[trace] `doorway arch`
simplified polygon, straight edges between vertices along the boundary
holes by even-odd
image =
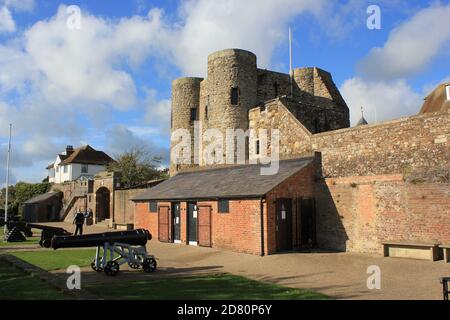
[[[102,221],[106,219],[110,219],[110,193],[109,189],[105,187],[100,187],[96,192],[96,216],[97,222]]]

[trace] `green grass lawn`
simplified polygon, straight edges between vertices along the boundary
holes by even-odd
[[[156,273],[144,280],[120,280],[120,273],[113,281],[89,283],[83,284],[84,288],[105,299],[211,299],[216,300],[227,299],[327,299],[327,296],[307,290],[283,287],[273,284],[260,282],[243,277],[229,274],[218,274],[178,277],[160,276]],[[12,254],[21,259],[37,266],[45,270],[51,270],[64,269],[71,265],[89,266],[96,252],[92,249],[84,250],[48,250],[13,252]],[[18,290],[25,290],[20,281]],[[98,275],[102,278],[107,276],[103,274]]]
[[[95,256],[95,249],[65,250],[57,250],[47,249],[49,250],[33,251],[22,251],[10,253],[23,260],[48,271],[53,270],[64,269],[71,265],[76,265],[81,267],[90,265]]]
[[[0,259],[0,300],[12,299],[29,300],[29,299],[36,300],[58,300],[71,298],[62,292],[50,286],[39,279],[16,268],[4,261]]]
[[[180,299],[192,299],[196,300],[209,299],[213,300],[230,299],[236,300],[243,299],[257,300],[261,299],[276,300],[274,299],[288,300],[293,299],[297,300],[304,299],[328,299],[327,296],[307,290],[301,289],[289,288],[267,283],[260,282],[243,277],[229,274],[209,275],[192,276],[186,277],[158,277],[155,273],[155,277],[144,281],[139,281],[123,282],[119,280],[114,282],[90,284],[85,286],[86,289],[94,293],[107,299]]]

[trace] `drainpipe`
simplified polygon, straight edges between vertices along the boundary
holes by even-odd
[[[265,255],[264,250],[265,252],[264,243],[264,206],[263,202],[264,198],[263,196],[260,200],[260,207],[261,219],[260,217],[261,223],[261,256],[263,256]]]

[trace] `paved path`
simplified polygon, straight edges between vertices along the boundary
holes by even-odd
[[[214,249],[176,244],[165,244],[154,240],[149,242],[148,249],[150,253],[156,255],[158,263],[158,271],[153,274],[145,274],[141,271],[131,270],[125,267],[118,277],[140,279],[146,277],[228,272],[259,280],[271,282],[291,287],[308,288],[331,296],[340,299],[443,299],[439,277],[450,276],[450,264],[440,261],[436,262],[382,257],[358,254],[317,252],[313,253],[290,253],[273,255],[262,257]],[[381,290],[368,290],[366,284],[368,276],[367,268],[372,265],[378,265],[381,269]],[[104,275],[92,272],[89,268],[85,268],[85,281],[117,281],[117,278],[109,278]],[[100,232],[105,229],[98,227],[88,227],[87,232]]]

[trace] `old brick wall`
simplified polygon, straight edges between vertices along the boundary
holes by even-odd
[[[229,213],[218,213],[218,205],[217,201],[199,202],[198,205],[203,206],[207,205],[212,207],[212,247],[217,248],[231,250],[239,252],[255,254],[257,255],[261,254],[261,220],[260,199],[249,199],[247,200],[230,200],[229,205]]]
[[[197,203],[198,206],[209,206],[212,208],[211,225],[212,247],[259,255],[261,252],[261,221],[260,200],[230,200],[230,213],[218,213],[218,208],[217,201],[202,201]],[[158,240],[158,214],[149,212],[148,202],[137,202],[135,210],[134,222],[136,228],[144,228],[149,230],[152,234],[154,239]],[[186,224],[187,220],[187,202],[181,202],[181,242],[187,245],[187,228]],[[158,206],[171,206],[170,202],[159,202]]]
[[[317,233],[319,247],[354,252],[360,252],[382,254],[382,241],[401,241],[446,243],[450,241],[450,184],[442,182],[406,182],[401,174],[387,175],[369,176],[363,177],[359,176],[327,179],[317,184],[316,192],[317,214]]]
[[[297,207],[297,203],[300,198],[314,198],[315,194],[314,183],[315,185],[315,164],[313,162],[296,174],[286,180],[268,193],[266,196],[264,215],[265,247],[265,254],[271,254],[276,252],[277,245],[276,240],[276,198],[288,198],[292,199],[292,230],[293,248],[299,247],[300,243],[298,236],[301,237],[300,230],[297,230],[297,221],[300,226],[301,224],[300,217],[296,214],[300,212]]]

